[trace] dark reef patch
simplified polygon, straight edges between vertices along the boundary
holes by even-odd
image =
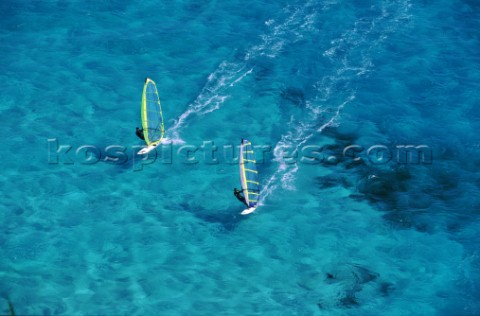
[[[330,175],[315,177],[315,181],[320,189],[326,189],[338,186],[339,185],[345,188],[348,188],[353,186],[353,185],[346,176],[344,176],[337,174],[328,174]]]
[[[322,134],[335,140],[340,143],[345,144],[351,145],[355,143],[355,142],[358,138],[358,135],[355,130],[345,128],[345,127],[341,126],[337,127],[332,126],[328,126],[323,129]]]
[[[418,163],[407,164],[395,161],[395,155],[385,164],[376,164],[368,159],[366,148],[351,146],[352,150],[345,150],[348,146],[355,145],[358,140],[356,127],[342,125],[338,127],[327,127],[322,131],[323,136],[333,140],[322,147],[321,153],[323,158],[322,164],[336,168],[335,174],[316,178],[319,189],[326,189],[338,186],[350,188],[354,185],[355,192],[350,194],[350,198],[360,202],[365,200],[380,211],[385,213],[382,218],[393,227],[399,229],[414,229],[420,232],[431,233],[441,227],[431,220],[431,212],[444,212],[448,209],[454,211],[457,216],[453,219],[449,215],[439,224],[449,231],[458,231],[464,221],[460,218],[462,214],[475,212],[470,210],[480,204],[472,196],[468,201],[470,207],[465,204],[466,200],[458,200],[463,193],[462,188],[463,183],[468,180],[475,186],[480,186],[480,181],[473,177],[469,179],[462,179],[457,171],[449,165],[439,163],[435,165]],[[454,152],[444,150],[443,154],[449,161],[457,158]],[[395,149],[395,143],[385,145]],[[461,208],[455,205],[466,205]],[[471,164],[464,166],[471,168]]]
[[[305,99],[305,95],[302,89],[295,87],[287,87],[281,90],[280,95],[282,99],[282,105],[284,105],[287,103],[292,104],[298,107],[304,107],[306,103]]]
[[[365,195],[368,200],[375,201],[387,201],[392,198],[392,195],[396,192],[405,192],[407,189],[407,182],[411,177],[409,169],[400,168],[386,169],[384,170],[369,168],[366,173],[362,174],[356,185],[357,192]]]
[[[229,209],[219,210],[209,210],[194,202],[192,202],[185,200],[169,207],[169,209],[174,210],[180,210],[188,212],[192,214],[203,221],[207,223],[220,224],[224,231],[233,231],[237,225],[245,217],[233,212]]]
[[[359,304],[356,298],[355,297],[354,293],[348,292],[350,293],[346,293],[344,297],[342,297],[339,301],[341,306],[345,307],[346,308],[350,308],[358,306]]]
[[[239,222],[244,218],[237,214],[233,214],[228,210],[218,210],[214,212],[205,214],[198,216],[200,218],[205,221],[210,223],[221,224],[225,231],[233,231],[236,227]]]
[[[388,282],[381,282],[379,286],[379,290],[382,295],[382,296],[386,297],[390,295],[395,289],[395,287],[392,283]]]
[[[255,65],[254,78],[257,81],[270,80],[268,79],[274,75],[274,73],[275,67],[271,60],[264,58],[260,58]]]
[[[320,300],[317,304],[317,308],[324,310],[331,308],[338,308],[338,307],[347,309],[359,307],[363,303],[357,298],[357,294],[361,292],[365,284],[379,281],[380,275],[376,272],[357,264],[348,264],[344,265],[336,265],[331,267],[328,272],[326,272],[324,281],[327,286],[335,284],[335,288],[338,292],[335,301],[327,300]],[[384,281],[378,284],[379,295],[388,295],[393,288],[392,284]]]

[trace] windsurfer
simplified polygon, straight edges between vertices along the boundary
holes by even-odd
[[[136,127],[136,134],[140,139],[145,140],[143,133],[143,129],[138,129],[140,128]]]
[[[250,206],[247,203],[245,197],[240,193],[243,193],[243,190],[239,190],[236,188],[234,188],[234,194],[237,199],[243,203],[248,207]]]

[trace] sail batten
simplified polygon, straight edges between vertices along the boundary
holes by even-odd
[[[164,127],[162,111],[159,97],[155,82],[152,80],[147,78],[144,85],[142,97],[141,111],[141,115],[143,131],[145,140],[148,146],[154,146],[158,145],[161,141],[164,135]]]

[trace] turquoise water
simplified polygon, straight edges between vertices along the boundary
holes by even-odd
[[[22,2],[0,1],[1,79],[0,109],[2,142],[0,149],[2,204],[0,215],[0,296],[10,298],[18,314],[120,314],[203,315],[217,313],[233,315],[480,315],[479,200],[479,151],[480,7],[475,1],[335,1],[212,1],[201,4],[191,1],[44,1]],[[162,101],[167,139],[173,143],[171,164],[165,156],[142,162],[134,154],[142,144],[133,131],[140,123],[139,108],[144,77],[155,79]],[[241,217],[242,206],[231,193],[239,185],[238,166],[222,154],[224,145],[237,145],[242,137],[272,149],[258,167],[263,190],[261,206],[251,215]],[[425,145],[432,150],[431,160],[404,164],[395,159],[398,145]],[[322,146],[325,160],[318,164],[292,163],[285,157],[309,145]],[[185,164],[185,145],[198,146],[212,140],[217,147],[218,165],[203,157],[210,145],[195,152],[196,164]],[[107,145],[125,146],[128,162],[103,162]],[[379,144],[392,151],[393,159],[383,164],[368,148]],[[66,156],[53,154],[48,139],[74,147]],[[86,164],[83,151],[74,152],[85,144],[102,150],[91,158],[98,163]],[[341,153],[348,145],[362,146],[359,163]],[[1,301],[0,312],[7,313],[7,301]]]

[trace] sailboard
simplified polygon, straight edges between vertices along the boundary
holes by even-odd
[[[147,146],[138,152],[138,154],[146,154],[155,148],[162,141],[164,134],[164,125],[161,105],[155,82],[147,77],[144,85],[142,97],[141,110],[141,118],[144,138]]]
[[[241,212],[242,215],[246,215],[251,213],[255,211],[257,207],[260,193],[260,186],[258,180],[258,172],[256,166],[256,162],[252,144],[248,140],[242,139],[240,150],[239,164],[240,170],[240,178],[244,196],[247,204],[248,208]]]

